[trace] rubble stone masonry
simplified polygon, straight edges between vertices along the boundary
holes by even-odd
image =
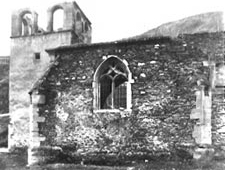
[[[45,118],[43,122],[38,122],[39,131],[39,135],[46,138],[42,141],[39,149],[56,147],[57,153],[60,149],[64,154],[71,156],[76,160],[80,160],[100,159],[99,155],[110,156],[117,158],[118,155],[125,159],[138,158],[161,155],[178,155],[184,158],[190,158],[195,147],[204,142],[193,134],[195,127],[199,120],[190,118],[190,115],[196,107],[196,93],[200,92],[211,93],[208,86],[210,74],[209,66],[204,66],[203,61],[208,61],[208,56],[197,48],[190,45],[183,41],[165,37],[145,40],[86,45],[64,47],[54,50],[49,50],[49,54],[58,56],[56,60],[49,69],[46,75],[42,77],[31,92],[40,94],[45,96],[45,104],[39,104],[38,115]],[[101,62],[111,55],[116,56],[123,60],[127,61],[130,70],[134,81],[132,85],[132,113],[116,112],[93,112],[93,89],[92,85],[94,73]],[[54,157],[45,155],[47,159],[41,161],[50,161]],[[48,152],[37,152],[46,154]]]

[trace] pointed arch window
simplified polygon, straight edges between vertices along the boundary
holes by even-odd
[[[130,110],[131,108],[131,86],[132,78],[131,73],[129,70],[127,62],[124,60],[122,60],[115,56],[109,56],[103,63],[102,62],[96,71],[96,72],[94,76],[94,80],[93,84],[94,90],[94,110]]]

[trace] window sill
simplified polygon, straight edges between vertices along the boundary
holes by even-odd
[[[118,109],[101,109],[99,110],[95,110],[92,112],[97,113],[115,113],[126,112],[130,112],[133,110],[129,109],[120,110]]]
[[[92,112],[97,113],[107,113],[105,114],[109,113],[107,114],[114,113],[120,114],[121,118],[129,117],[132,111],[131,109],[120,110],[118,109],[102,109],[100,110],[95,110]]]
[[[9,149],[7,148],[0,148],[0,153],[3,152],[7,153],[8,151],[9,153]]]

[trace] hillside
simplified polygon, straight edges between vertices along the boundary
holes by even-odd
[[[223,23],[223,13],[221,12],[208,12],[210,13],[205,13],[184,18],[180,20],[163,24],[156,28],[150,30],[144,33],[143,34],[128,38],[129,39],[138,39],[151,37],[160,36],[168,36],[175,37],[179,35],[180,34],[191,34],[203,32],[215,32],[224,30]]]

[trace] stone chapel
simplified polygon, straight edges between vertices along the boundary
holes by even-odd
[[[47,11],[47,30],[38,27],[38,14],[29,7],[12,12],[11,50],[8,75],[9,89],[8,113],[4,116],[0,115],[0,119],[4,120],[4,132],[0,130],[0,152],[12,152],[16,148],[27,148],[28,156],[28,165],[62,161],[62,156],[73,162],[86,161],[102,161],[103,159],[121,161],[131,161],[135,159],[147,159],[154,156],[162,156],[171,157],[175,155],[180,156],[184,159],[201,159],[225,154],[225,68],[224,64],[225,46],[225,32],[210,32],[191,34],[182,34],[175,38],[169,37],[156,37],[137,39],[129,39],[111,42],[97,43],[91,43],[91,23],[76,2],[65,2],[50,7]],[[56,30],[54,26],[55,19],[54,14],[58,9],[63,11],[63,27]],[[4,145],[1,143],[4,139]]]

